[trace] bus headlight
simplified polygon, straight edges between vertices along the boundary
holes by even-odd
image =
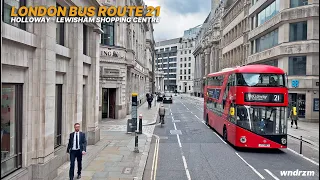
[[[246,143],[246,141],[247,141],[245,136],[242,136],[240,139],[241,144],[242,143]]]
[[[282,144],[286,144],[287,142],[288,141],[284,138],[281,138],[281,142]]]

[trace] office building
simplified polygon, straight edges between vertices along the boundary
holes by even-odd
[[[193,53],[195,57],[195,67],[194,81],[193,79],[194,87],[193,94],[199,97],[203,97],[203,93],[204,79],[207,74],[211,73],[216,72],[220,69],[221,57],[221,31],[222,17],[224,10],[224,5],[222,1],[216,0],[212,0],[212,7],[211,11],[202,25],[201,28],[196,37],[196,47]]]
[[[157,42],[156,43],[156,67],[157,71],[162,71],[164,74],[164,81],[163,85],[164,85],[163,89],[166,91],[175,92],[177,89],[177,55],[179,44],[181,38],[177,38],[173,39],[163,41]]]
[[[100,132],[98,124],[99,100],[99,45],[101,29],[99,24],[93,23],[82,24],[78,23],[71,24],[63,23],[57,24],[53,22],[43,23],[10,23],[10,17],[11,7],[30,6],[67,6],[71,5],[100,7],[99,1],[73,1],[69,0],[63,1],[50,0],[42,1],[27,1],[23,0],[11,1],[4,0],[3,3],[1,27],[1,96],[1,179],[10,180],[21,179],[38,180],[45,179],[53,180],[58,174],[57,168],[67,161],[66,146],[69,139],[69,133],[74,131],[74,123],[79,122],[83,132],[87,133],[88,144],[95,144],[100,138]]]
[[[99,115],[101,119],[109,118],[114,119],[120,119],[131,113],[131,95],[133,92],[138,93],[138,104],[140,105],[146,101],[146,93],[150,93],[154,91],[154,71],[153,64],[155,52],[155,43],[153,37],[153,28],[152,23],[102,23],[101,26],[103,32],[101,36],[100,47],[100,110]],[[105,6],[144,6],[144,1],[106,1],[102,4]]]
[[[288,75],[289,101],[290,107],[297,106],[298,115],[300,120],[313,121],[319,122],[319,2],[311,0],[284,0],[262,1],[253,0],[250,8],[248,12],[248,16],[250,20],[250,31],[248,35],[248,39],[251,43],[250,54],[247,61],[248,64],[266,64],[276,66],[286,71]]]
[[[177,71],[177,87],[178,87],[177,91],[180,93],[193,93],[194,81],[195,61],[194,55],[192,54],[195,49],[195,38],[199,31],[201,27],[202,26],[197,26],[184,31],[184,35],[180,40],[178,48],[177,63],[178,64]]]

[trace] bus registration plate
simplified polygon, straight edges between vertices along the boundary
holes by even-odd
[[[270,147],[270,144],[260,144],[257,146],[262,147]]]

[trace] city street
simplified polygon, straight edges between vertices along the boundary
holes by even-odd
[[[173,104],[165,104],[167,114],[165,118],[166,124],[162,127],[157,125],[154,131],[155,137],[153,138],[144,175],[144,180],[156,179],[163,180],[169,180],[173,179],[186,180],[194,179],[199,180],[214,180],[219,179],[223,180],[232,179],[246,180],[269,179],[319,179],[319,162],[318,149],[304,144],[303,149],[305,156],[301,156],[295,151],[299,150],[299,142],[288,137],[288,149],[282,150],[237,150],[223,141],[221,137],[215,133],[215,131],[205,125],[203,121],[203,100],[182,95],[183,96],[173,96],[174,100]],[[300,176],[290,176],[285,177],[280,175],[280,171],[314,171],[315,175],[310,177]],[[158,144],[157,138],[160,139]]]

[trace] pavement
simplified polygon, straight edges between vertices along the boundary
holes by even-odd
[[[278,150],[258,149],[240,150],[233,147],[224,141],[213,129],[206,126],[202,118],[203,114],[203,99],[185,95],[180,95],[174,98],[174,104],[165,105],[169,113],[165,118],[165,125],[161,127],[157,125],[155,127],[148,159],[143,179],[146,180],[154,179],[161,180],[170,180],[174,179],[189,180],[193,179],[198,180],[222,180],[226,179],[241,180],[274,179],[279,180],[300,179],[304,180],[311,179],[319,179],[319,157],[315,160],[308,158],[305,154],[301,155],[290,148]],[[289,176],[280,175],[284,171],[304,171],[313,172],[314,174],[310,176],[297,175]],[[313,154],[318,154],[318,151],[304,147],[304,151]],[[290,146],[298,144],[289,138]],[[155,167],[154,162],[158,163]]]
[[[140,180],[142,179],[150,147],[151,140],[155,125],[146,125],[149,124],[154,124],[157,117],[158,110],[160,103],[153,104],[151,109],[147,109],[147,103],[143,103],[138,109],[138,114],[143,114],[143,134],[139,135],[138,147],[139,153],[134,152],[135,138],[134,133],[128,134],[127,131],[127,119],[131,119],[131,115],[130,115],[123,119],[118,120],[110,119],[103,119],[100,123],[100,141],[94,145],[89,145],[87,148],[87,153],[83,158],[83,165],[81,177],[82,180],[134,180],[132,179]],[[58,169],[58,176],[53,180],[68,180],[69,166],[70,162],[68,161]],[[77,167],[75,167],[75,176],[76,174]]]

